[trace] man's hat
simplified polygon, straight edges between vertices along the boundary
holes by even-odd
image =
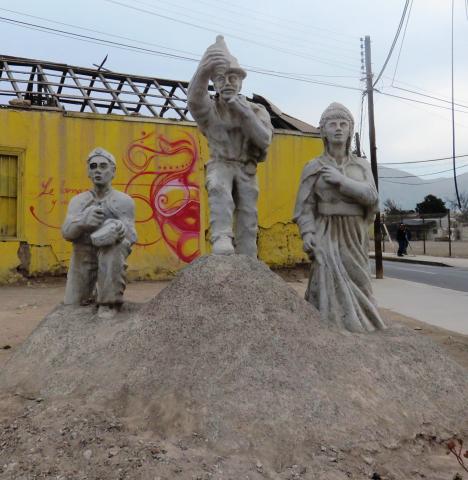
[[[229,51],[223,36],[221,35],[217,35],[215,43],[208,47],[206,51],[207,53],[212,50],[222,51],[226,59],[228,65],[227,70],[222,72],[223,73],[231,72],[239,75],[243,79],[247,76],[247,72],[243,69],[241,67],[236,57],[233,56]],[[212,73],[212,81],[215,76],[220,74],[221,72],[217,71]]]
[[[104,149],[100,147],[96,147],[98,148],[93,149],[88,156],[87,161],[88,164],[93,158],[98,157],[102,157],[106,159],[110,162],[111,162],[115,167],[116,163],[114,156],[110,153]]]

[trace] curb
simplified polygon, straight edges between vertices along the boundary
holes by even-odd
[[[402,257],[390,257],[384,256],[383,259],[384,261],[388,261],[405,263],[409,263],[425,265],[433,266],[448,267],[452,268],[453,266],[439,261],[435,261],[423,260],[413,259],[405,257],[401,258]],[[375,259],[375,254],[370,254],[369,258]]]

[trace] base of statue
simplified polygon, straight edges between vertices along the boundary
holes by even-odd
[[[47,470],[66,478],[136,479],[251,478],[347,479],[352,478],[413,478],[415,470],[427,478],[447,478],[456,471],[455,459],[445,456],[444,442],[455,434],[467,437],[466,410],[468,387],[466,371],[430,340],[402,326],[390,324],[388,330],[366,334],[351,334],[322,323],[316,310],[262,263],[242,255],[201,257],[179,273],[172,283],[146,304],[127,304],[112,318],[98,319],[95,307],[59,306],[49,314],[9,361],[0,375],[0,407],[3,431],[0,437],[0,472],[8,478],[32,478]]]

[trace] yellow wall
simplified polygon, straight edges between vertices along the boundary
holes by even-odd
[[[117,172],[113,187],[133,195],[136,203],[138,242],[129,258],[129,273],[132,278],[159,278],[167,276],[207,250],[205,238],[208,214],[203,182],[203,165],[208,159],[208,148],[204,138],[192,123],[133,117],[0,109],[0,152],[13,151],[21,154],[20,192],[18,217],[19,233],[17,240],[0,240],[0,282],[11,276],[18,266],[31,275],[65,272],[72,245],[62,239],[60,230],[70,198],[80,191],[88,189],[90,184],[86,176],[86,157],[94,147],[101,146],[114,154],[117,161]],[[259,166],[260,195],[259,200],[259,254],[261,259],[273,265],[285,265],[304,260],[296,226],[290,223],[301,170],[305,162],[320,153],[322,146],[320,139],[291,133],[276,133],[266,162]]]

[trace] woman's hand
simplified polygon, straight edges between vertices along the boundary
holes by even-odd
[[[303,238],[303,248],[305,252],[309,255],[313,254],[313,252],[316,246],[315,237],[313,233],[306,233]]]
[[[334,185],[342,185],[345,179],[345,176],[335,168],[327,165],[327,166],[322,167],[321,171],[321,175],[324,180],[328,183]]]

